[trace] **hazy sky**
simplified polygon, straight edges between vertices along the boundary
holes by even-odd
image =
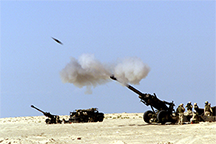
[[[185,104],[190,100],[192,103],[197,102],[200,107],[204,107],[204,102],[209,101],[212,105],[216,105],[215,84],[215,11],[216,3],[213,1],[101,1],[1,1],[1,79],[0,117],[38,116],[43,115],[30,107],[31,103],[45,111],[60,115],[69,115],[69,112],[79,108],[86,108],[97,107],[101,112],[108,113],[117,113],[126,112],[131,113],[144,112],[151,108],[141,103],[137,95],[119,83],[111,80],[107,83],[92,88],[92,94],[85,94],[86,87],[79,88],[72,83],[63,83],[61,78],[60,73],[72,59],[79,60],[82,55],[92,55],[101,65],[113,64],[121,59],[128,58],[137,58],[150,67],[150,70],[147,76],[141,80],[139,85],[131,85],[145,93],[156,93],[160,100],[164,100],[169,102],[174,101],[177,107],[181,102]],[[54,37],[62,41],[63,45],[57,43],[50,37]]]

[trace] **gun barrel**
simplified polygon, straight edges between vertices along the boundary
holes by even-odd
[[[140,96],[144,94],[130,85],[128,83],[126,86],[131,90],[136,93]]]
[[[139,95],[143,95],[143,93],[131,86],[132,85],[126,84],[126,88],[127,87],[131,90]],[[111,75],[110,78],[114,80],[118,81],[116,77],[113,75]]]
[[[41,110],[37,108],[33,105],[31,105],[31,107],[43,113],[43,114],[46,113]]]

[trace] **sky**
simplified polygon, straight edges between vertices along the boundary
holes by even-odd
[[[1,63],[1,77],[0,118],[11,117],[34,116],[39,116],[43,114],[35,110],[30,107],[32,104],[44,111],[59,115],[67,115],[76,109],[84,109],[95,107],[101,112],[106,113],[143,113],[151,108],[140,102],[138,95],[126,87],[122,83],[109,79],[109,74],[116,74],[115,69],[118,64],[122,64],[125,59],[132,74],[140,75],[138,83],[127,83],[144,93],[156,94],[159,99],[175,103],[175,109],[182,102],[185,106],[189,101],[198,103],[199,107],[204,107],[205,101],[209,101],[214,107],[216,105],[215,82],[215,24],[215,1],[95,1],[8,1],[4,0],[0,2],[1,10],[1,47],[0,51]],[[101,83],[92,84],[90,79],[82,77],[86,84],[82,85],[76,85],[76,81],[64,79],[65,73],[67,78],[71,78],[80,71],[74,67],[73,63],[80,69],[84,67],[81,63],[83,59],[87,61],[88,65],[83,65],[92,67],[96,64],[101,67],[93,69],[94,74],[93,78],[104,78]],[[146,75],[142,75],[142,69],[137,68],[136,63],[132,63],[133,59],[138,60],[141,65],[148,68]],[[62,45],[54,41],[51,37],[59,39],[63,44]],[[103,68],[106,73],[105,77],[100,72]],[[123,69],[123,76],[127,70]],[[82,69],[85,77],[86,71]],[[138,73],[132,73],[138,69]],[[70,76],[72,70],[74,75]],[[86,92],[90,89],[91,93]],[[83,58],[84,55],[89,57]],[[89,58],[93,61],[89,62]]]

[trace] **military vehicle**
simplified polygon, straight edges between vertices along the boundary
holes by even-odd
[[[31,105],[31,107],[39,111],[45,115],[43,116],[49,117],[45,120],[46,124],[61,124],[62,122],[59,117],[58,115],[53,115],[48,112],[45,112],[37,108],[33,105]]]
[[[162,100],[158,99],[155,93],[152,95],[153,94],[143,93],[141,92],[130,85],[129,84],[125,84],[127,85],[125,86],[134,92],[140,96],[138,97],[142,100],[140,101],[146,105],[151,107],[151,110],[146,111],[143,116],[143,118],[145,122],[150,124],[153,123],[160,123],[164,124],[167,122],[176,123],[178,119],[178,118],[175,112],[174,107],[175,105],[172,100],[172,102],[160,101]],[[117,78],[116,79],[113,75],[109,77],[116,81],[118,81]]]
[[[104,113],[99,112],[97,108],[92,108],[88,109],[78,109],[73,112],[70,112],[70,117],[68,121],[66,121],[64,120],[65,123],[73,123],[88,122],[102,122],[104,118]]]

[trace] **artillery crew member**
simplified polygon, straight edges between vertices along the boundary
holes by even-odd
[[[183,122],[183,119],[185,108],[184,109],[182,102],[177,109],[177,111],[179,115],[179,119],[178,124],[181,124],[182,126]]]
[[[205,102],[204,115],[209,116],[211,115],[212,111],[211,105],[212,104],[208,103],[208,101]]]
[[[187,114],[185,115],[189,116],[192,116],[193,114],[192,110],[193,106],[192,106],[191,102],[188,102],[186,106],[184,107],[187,108]]]
[[[199,108],[197,104],[198,103],[194,103],[194,110],[195,110]]]
[[[203,114],[204,110],[203,112],[203,109],[200,109],[198,105],[196,104],[198,103],[194,103],[194,108],[195,112],[193,112],[199,115]]]

